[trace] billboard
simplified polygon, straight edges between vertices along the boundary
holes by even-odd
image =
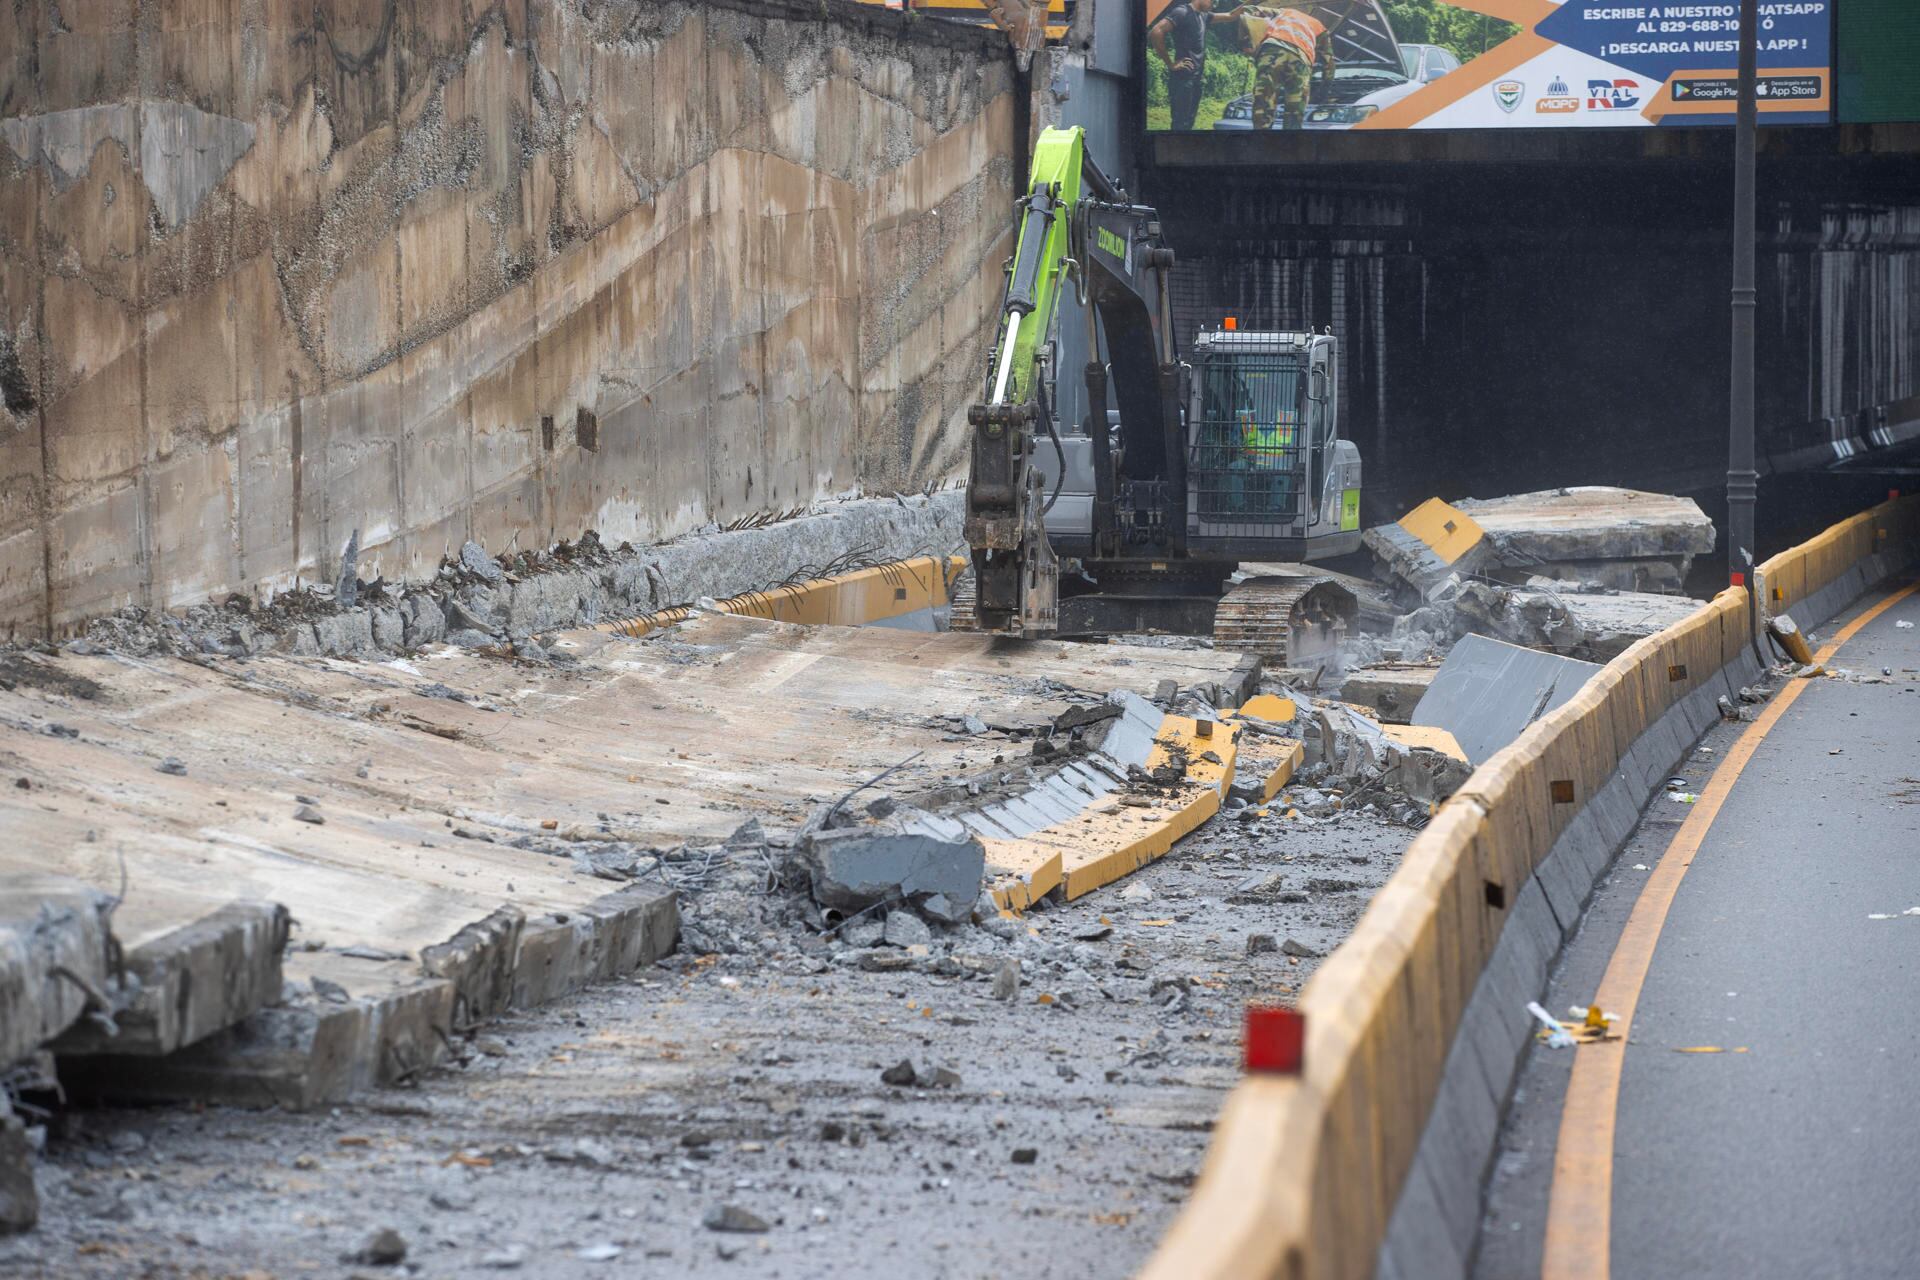
[[[1147,44],[1146,127],[1151,131],[1365,130],[1668,127],[1730,124],[1734,116],[1739,6],[1732,0],[1307,0],[1235,5],[1233,0],[1146,0]],[[1832,117],[1832,0],[1760,0],[1759,106],[1766,124],[1825,124]]]

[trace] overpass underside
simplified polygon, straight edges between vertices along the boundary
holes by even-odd
[[[1483,495],[1567,484],[1610,483],[1697,494],[1710,504],[1724,482],[1731,178],[1727,138],[1701,133],[1682,139],[1553,141],[1554,150],[1500,161],[1473,134],[1356,163],[1331,134],[1272,138],[1270,151],[1250,150],[1243,134],[1207,149],[1156,137],[1164,164],[1145,178],[1181,260],[1176,288],[1181,332],[1234,315],[1243,327],[1331,326],[1342,337],[1344,431],[1367,457],[1369,518],[1389,518],[1429,495]],[[1915,352],[1920,350],[1920,186],[1904,132],[1769,131],[1760,169],[1759,432],[1769,550],[1901,485],[1885,471],[1912,464],[1920,414]]]

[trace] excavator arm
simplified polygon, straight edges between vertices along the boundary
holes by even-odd
[[[976,619],[983,630],[1031,637],[1057,630],[1058,562],[1045,532],[1046,493],[1033,457],[1041,435],[1057,441],[1060,426],[1051,400],[1061,293],[1076,282],[1088,307],[1090,361],[1086,369],[1096,482],[1094,542],[1096,549],[1114,543],[1117,479],[1165,482],[1159,493],[1184,503],[1184,452],[1180,427],[1180,376],[1172,341],[1165,272],[1173,264],[1153,210],[1136,204],[1087,157],[1082,129],[1043,130],[1026,193],[1018,202],[1019,228],[986,385],[986,400],[970,408],[971,464],[965,529],[976,569]],[[1109,390],[1122,422],[1117,451],[1106,428]],[[1178,541],[1185,523],[1163,509],[1160,536]],[[1110,361],[1100,360],[1100,333],[1105,332]]]

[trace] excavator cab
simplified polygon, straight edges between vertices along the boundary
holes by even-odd
[[[1201,333],[1193,344],[1187,420],[1189,485],[1187,538],[1188,552],[1264,560],[1317,560],[1359,549],[1360,459],[1353,444],[1337,439],[1337,340],[1331,335],[1300,332],[1251,332],[1223,329]]]

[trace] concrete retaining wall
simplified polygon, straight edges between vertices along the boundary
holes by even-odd
[[[1196,1192],[1143,1274],[1158,1280],[1204,1277],[1441,1277],[1466,1275],[1499,1117],[1529,1032],[1524,1005],[1544,989],[1547,971],[1609,858],[1630,833],[1650,795],[1716,716],[1715,699],[1759,675],[1763,658],[1749,641],[1747,592],[1731,588],[1675,626],[1640,641],[1601,670],[1579,693],[1482,765],[1412,845],[1353,933],[1309,982],[1298,1003],[1308,1022],[1303,1074],[1249,1079],[1229,1097]],[[1761,566],[1756,585],[1775,610],[1791,607],[1811,626],[1920,553],[1920,499],[1908,498],[1866,512]]]
[[[984,366],[1010,224],[1016,83],[1003,36],[833,0],[512,1],[488,7],[424,0],[301,9],[122,0],[94,6],[12,6],[0,20],[0,253],[0,640],[61,633],[124,604],[160,608],[333,577],[350,534],[359,531],[361,577],[420,581],[469,537],[494,551],[535,548],[597,528],[607,543],[642,543],[859,488],[909,490],[958,469],[963,409]]]

